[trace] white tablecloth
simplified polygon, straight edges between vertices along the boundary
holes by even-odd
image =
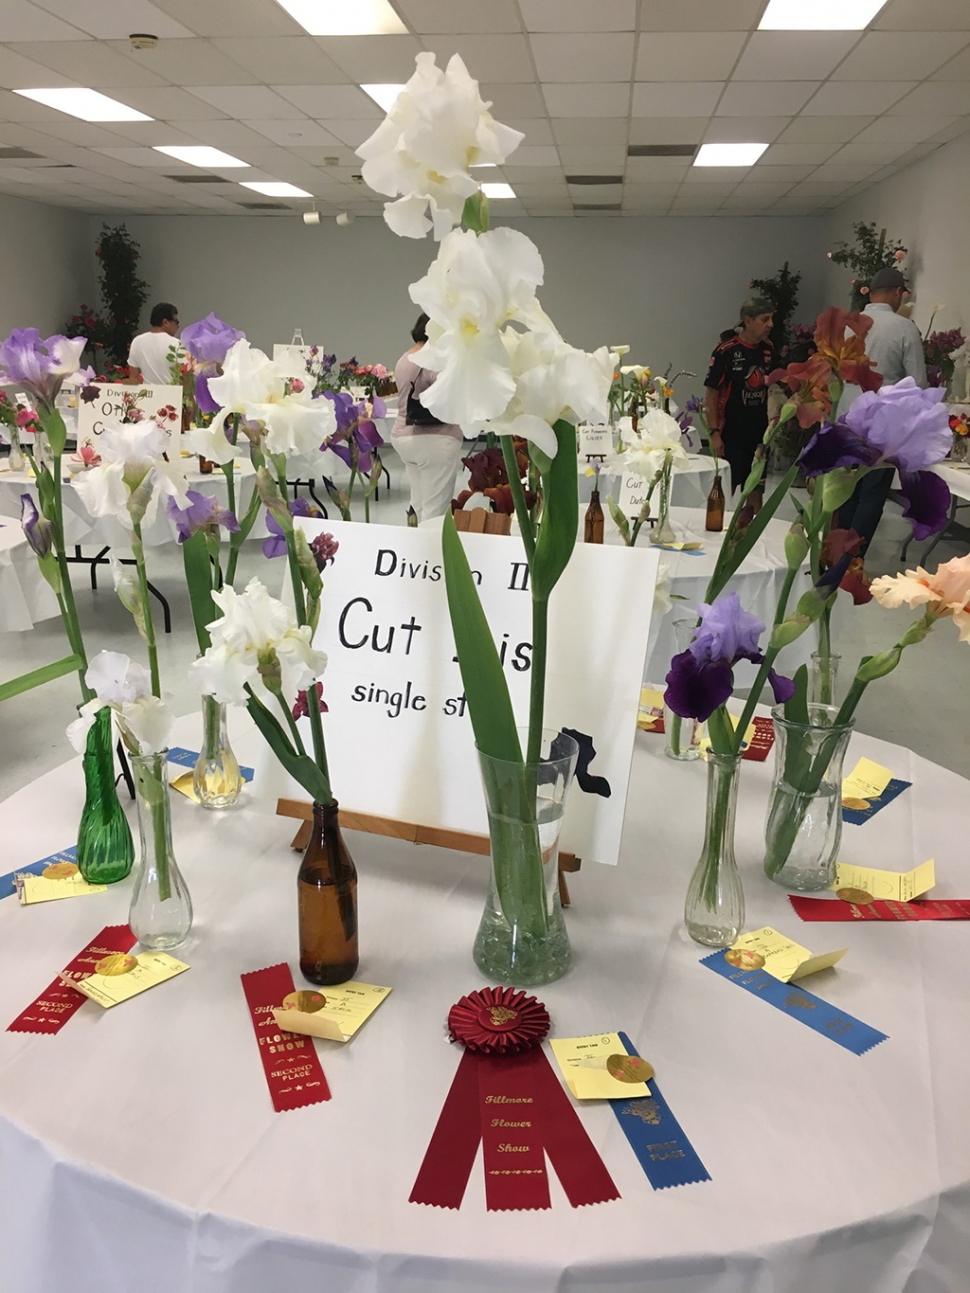
[[[673,474],[671,497],[673,506],[688,507],[704,507],[714,479],[713,459],[708,455],[690,454],[689,466]],[[585,465],[580,463],[579,494],[581,502],[588,502],[593,486],[593,477],[586,475]],[[617,478],[602,475],[600,489],[605,509],[605,494],[610,492],[617,496],[619,482]],[[655,504],[658,497],[655,492]]]
[[[571,879],[574,969],[541,992],[559,1037],[622,1028],[654,1066],[664,1095],[709,1171],[710,1182],[655,1192],[646,1181],[609,1107],[589,1104],[578,1112],[623,1197],[617,1202],[572,1210],[553,1176],[550,1211],[487,1213],[480,1165],[476,1165],[459,1212],[412,1205],[407,1198],[460,1058],[442,1039],[447,1009],[482,981],[469,955],[486,891],[487,861],[384,838],[347,835],[360,875],[361,981],[394,986],[391,996],[347,1047],[317,1042],[333,1101],[278,1115],[272,1109],[238,975],[285,960],[296,970],[296,858],[287,846],[294,824],[251,805],[212,815],[174,796],[174,844],[195,901],[196,925],[180,955],[193,968],[179,978],[109,1012],[87,1002],[57,1037],[0,1032],[0,1285],[6,1293],[121,1293],[122,1288],[197,1293],[273,1293],[285,1289],[353,1293],[486,1293],[642,1293],[963,1293],[970,1222],[970,1120],[966,1115],[965,1055],[970,1036],[970,946],[965,923],[802,925],[762,870],[762,821],[772,764],[744,764],[736,844],[752,929],[769,923],[819,951],[848,946],[841,966],[814,978],[808,989],[889,1035],[888,1040],[860,1058],[708,971],[681,927],[684,891],[701,842],[706,769],[663,759],[661,738],[638,734],[620,866],[585,868]],[[897,747],[856,735],[848,758],[870,755],[915,785],[868,824],[845,827],[842,858],[899,870],[935,855],[940,898],[968,896],[968,783]],[[99,895],[23,909],[11,897],[0,902],[0,1022],[12,1021],[103,925],[127,919],[130,880]],[[25,864],[72,842],[83,797],[76,760],[19,792],[0,807],[7,867]],[[335,790],[348,806],[367,807],[366,786],[340,785]],[[177,740],[194,746],[201,727],[196,716],[179,724]],[[239,755],[253,763],[258,737],[236,739]]]
[[[59,610],[53,590],[40,573],[34,553],[29,547],[18,516],[0,515],[0,632],[30,630],[35,623],[59,615]]]

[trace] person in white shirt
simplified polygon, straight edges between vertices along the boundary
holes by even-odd
[[[910,375],[922,389],[928,385],[921,336],[916,323],[899,313],[907,293],[905,278],[897,268],[885,268],[878,271],[871,280],[868,304],[863,313],[873,321],[865,340],[866,352],[876,370],[883,376],[883,386],[893,385]],[[893,479],[893,468],[883,468],[867,473],[857,484],[852,496],[838,511],[838,527],[855,531],[863,540],[861,551],[864,555],[877,529]],[[860,393],[857,387],[847,387],[839,410],[844,413]]]
[[[428,314],[422,313],[411,331],[415,345],[400,358],[394,371],[398,392],[398,413],[391,432],[392,444],[405,465],[411,492],[411,504],[419,523],[445,514],[455,493],[456,476],[462,451],[463,432],[458,425],[442,423],[420,403],[418,396],[434,382],[438,373],[421,367],[412,357],[427,343]]]
[[[131,343],[128,360],[130,370],[137,369],[141,376],[134,379],[154,384],[167,385],[173,382],[169,352],[173,345],[182,353],[176,337],[180,326],[177,308],[170,303],[162,302],[153,307],[150,317],[150,331],[137,335]]]

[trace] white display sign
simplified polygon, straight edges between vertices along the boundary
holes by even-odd
[[[579,455],[581,462],[591,457],[605,457],[613,452],[613,430],[611,424],[588,424],[578,426],[579,448]]]
[[[648,481],[644,477],[633,471],[627,470],[621,474],[619,496],[617,501],[620,511],[631,520],[636,520],[639,516],[648,495],[650,486]]]
[[[85,387],[79,396],[78,415],[78,445],[97,445],[106,418],[122,422],[152,419],[171,436],[178,437],[181,430],[182,403],[183,391],[180,385],[151,385],[147,384],[117,385],[102,383]],[[140,417],[132,417],[132,412],[141,413]],[[93,398],[89,398],[92,391],[98,392]]]
[[[293,372],[298,373],[305,371],[307,362],[312,358],[310,346],[304,345],[275,343],[273,349],[273,362],[284,364],[292,368]]]
[[[474,742],[452,633],[442,563],[440,530],[298,519],[308,538],[327,532],[340,544],[333,561],[323,572],[324,590],[315,645],[330,657],[324,681],[325,728],[334,794],[344,808],[422,825],[487,834],[487,821]],[[587,769],[593,785],[610,794],[584,792],[577,783],[570,792],[561,846],[587,860],[613,863],[618,859],[658,562],[656,550],[580,544],[550,600],[545,726],[587,734],[596,752]],[[532,652],[528,571],[520,538],[466,533],[461,536],[505,671],[518,721],[527,724]]]

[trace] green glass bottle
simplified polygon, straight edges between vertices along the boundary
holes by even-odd
[[[134,850],[130,828],[118,798],[115,783],[115,768],[112,744],[111,708],[104,707],[95,714],[94,724],[89,731],[83,762],[86,796],[78,833],[76,862],[84,879],[90,884],[111,884],[128,876],[133,864]]]

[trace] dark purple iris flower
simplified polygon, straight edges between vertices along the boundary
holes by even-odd
[[[815,477],[840,469],[894,467],[899,471],[900,493],[905,501],[904,516],[912,520],[914,537],[919,541],[940,530],[947,520],[951,499],[947,484],[929,468],[943,460],[952,443],[948,408],[942,403],[945,392],[940,388],[921,390],[909,376],[901,382],[859,395],[846,414],[834,424],[826,424],[812,437],[799,459],[806,476]]]
[[[365,403],[355,403],[351,395],[344,391],[325,391],[323,397],[333,402],[338,430],[321,447],[330,450],[350,467],[356,467],[362,475],[369,475],[373,467],[373,453],[385,443],[372,418],[386,416],[386,405],[379,397],[375,397],[373,403],[373,413],[368,415]]]
[[[236,532],[240,529],[238,520],[234,514],[221,506],[215,496],[205,496],[194,490],[187,490],[186,495],[190,502],[189,507],[183,509],[179,507],[174,497],[168,497],[166,504],[166,515],[176,523],[178,542],[183,544],[200,529],[211,526],[221,526],[231,532]]]
[[[766,626],[757,617],[743,610],[738,592],[733,592],[711,604],[699,605],[700,623],[687,650],[673,657],[666,681],[665,703],[680,716],[704,721],[732,695],[734,687],[733,666],[743,658],[760,665],[765,659],[758,642]],[[795,690],[793,682],[770,669],[768,676],[777,704],[789,699]]]
[[[38,558],[45,558],[52,551],[52,535],[53,531],[51,523],[40,515],[31,495],[25,492],[21,496],[21,524],[29,546]]]
[[[286,541],[284,532],[270,511],[266,511],[266,525],[270,533],[268,538],[264,540],[262,547],[264,556],[271,559],[286,555]],[[293,516],[314,517],[322,516],[319,510],[312,507],[305,498],[298,496],[289,502],[289,510]]]

